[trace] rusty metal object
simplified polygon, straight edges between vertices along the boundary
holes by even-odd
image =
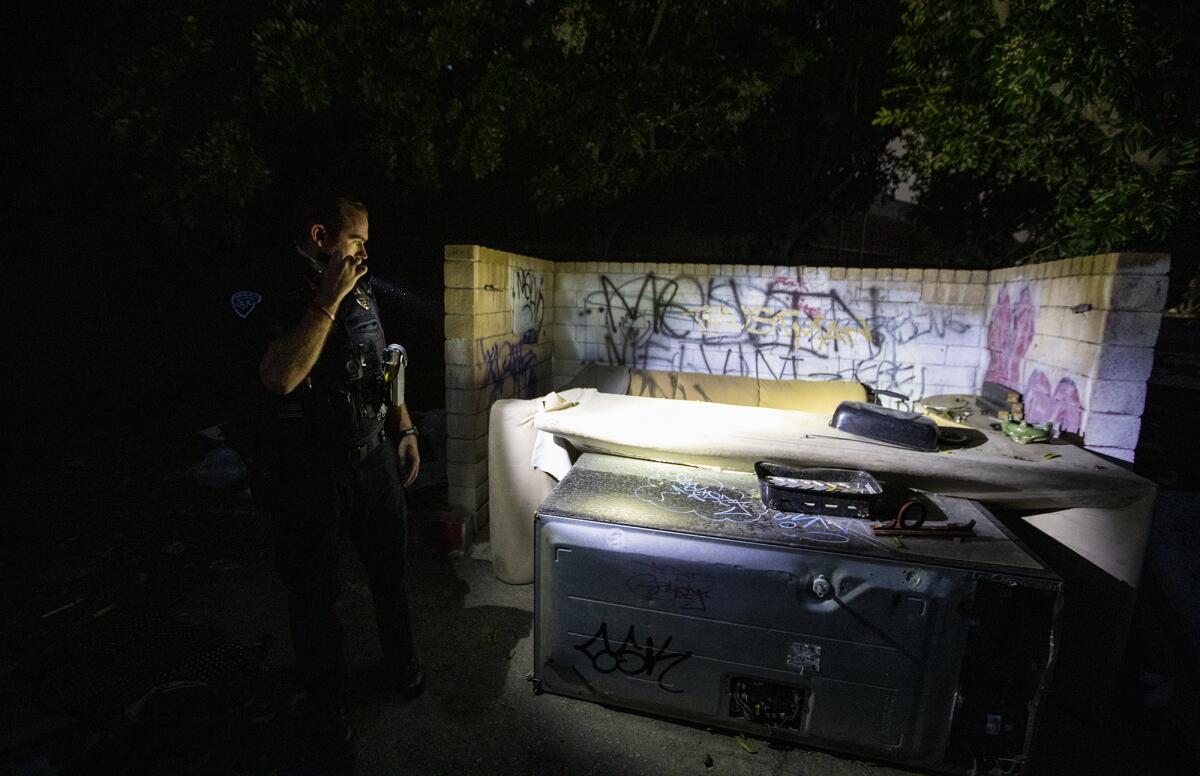
[[[971,537],[975,535],[974,529],[975,521],[971,520],[966,523],[950,523],[944,526],[925,526],[924,522],[929,512],[924,502],[915,498],[907,501],[902,504],[891,522],[870,526],[874,536],[925,536],[955,538]]]

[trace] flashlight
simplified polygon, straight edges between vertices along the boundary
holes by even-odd
[[[406,350],[398,344],[389,344],[382,353],[382,362],[384,369],[384,382],[388,386],[387,401],[392,406],[401,406],[404,402],[404,385],[405,369],[408,362]]]

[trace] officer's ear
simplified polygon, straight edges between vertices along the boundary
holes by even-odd
[[[327,229],[321,224],[314,224],[310,226],[310,238],[317,247],[323,247],[325,240],[327,237]]]

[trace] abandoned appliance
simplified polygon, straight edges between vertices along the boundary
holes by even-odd
[[[871,522],[889,519],[910,494],[889,493],[886,481],[854,476],[840,478],[856,509],[822,507],[825,515],[782,511],[764,505],[756,475],[588,453],[582,456],[538,510],[535,528],[535,683],[541,690],[775,739],[948,772],[1018,771],[1031,755],[1040,708],[1055,660],[1062,582],[976,501],[922,494],[925,526],[974,523],[971,537],[954,539],[933,535],[874,536]],[[792,482],[787,471],[762,469],[774,488],[791,484],[812,492],[812,479],[839,480],[828,472]],[[852,515],[869,506],[870,520]]]

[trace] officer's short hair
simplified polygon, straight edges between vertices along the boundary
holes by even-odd
[[[323,224],[329,231],[333,240],[338,237],[347,224],[346,212],[351,210],[367,214],[367,209],[364,203],[345,192],[331,189],[308,189],[297,200],[293,215],[292,231],[298,237],[306,236],[312,224]]]

